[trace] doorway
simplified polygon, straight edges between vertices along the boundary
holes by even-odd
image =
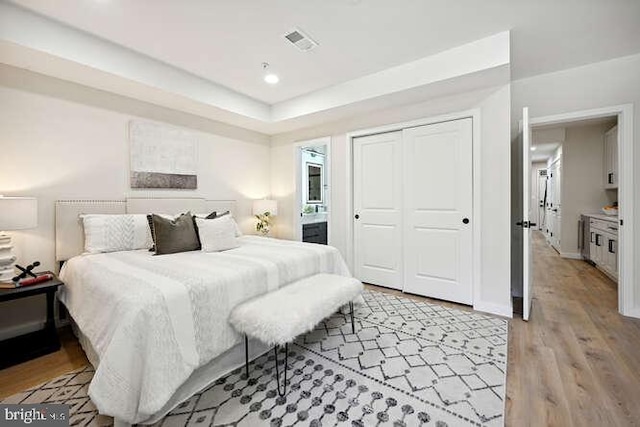
[[[638,317],[633,307],[633,267],[632,260],[633,242],[632,225],[633,211],[631,186],[632,174],[630,154],[631,112],[629,105],[548,117],[534,118],[530,122],[528,141],[522,149],[529,148],[524,174],[529,182],[525,184],[524,191],[529,207],[524,219],[531,227],[522,229],[533,239],[532,262],[524,258],[525,266],[537,270],[546,268],[540,258],[542,241],[553,251],[546,253],[557,257],[584,263],[583,274],[592,274],[610,282],[610,291],[617,294],[618,310],[621,314]],[[524,297],[523,318],[528,321],[532,288],[535,284],[535,277],[540,277],[540,271],[529,271],[533,274],[530,283],[524,275]]]
[[[330,211],[331,189],[330,184],[331,180],[330,173],[330,137],[296,143],[295,148],[296,176],[296,195],[294,205],[294,215],[295,239],[299,241],[328,245],[330,240]]]

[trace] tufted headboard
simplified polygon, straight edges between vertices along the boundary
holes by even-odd
[[[60,200],[55,203],[55,226],[56,260],[60,262],[80,254],[84,251],[84,233],[80,214],[123,214],[128,213],[137,214],[160,213],[174,215],[188,211],[195,213],[204,213],[229,211],[236,217],[236,201],[224,200],[208,200],[201,198],[129,198],[121,200]]]

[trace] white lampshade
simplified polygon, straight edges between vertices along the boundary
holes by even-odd
[[[269,212],[271,216],[276,216],[278,213],[277,201],[268,199],[263,199],[259,200],[255,200],[253,203],[253,215],[261,215],[267,212]]]
[[[8,197],[0,196],[0,231],[19,230],[36,228],[38,215],[37,208],[37,199],[29,197]]]

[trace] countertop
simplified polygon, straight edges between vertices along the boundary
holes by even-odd
[[[601,220],[612,222],[618,222],[618,217],[617,215],[613,216],[606,215],[602,213],[583,213],[582,215]]]
[[[318,223],[327,221],[327,213],[325,212],[319,212],[321,213],[304,214],[302,215],[301,222],[303,225],[306,224]]]

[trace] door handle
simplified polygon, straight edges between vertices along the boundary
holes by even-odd
[[[462,224],[467,224],[469,223],[469,219],[467,218],[463,218],[462,222],[464,223]]]
[[[359,214],[355,214],[355,218],[356,220],[360,218]]]

